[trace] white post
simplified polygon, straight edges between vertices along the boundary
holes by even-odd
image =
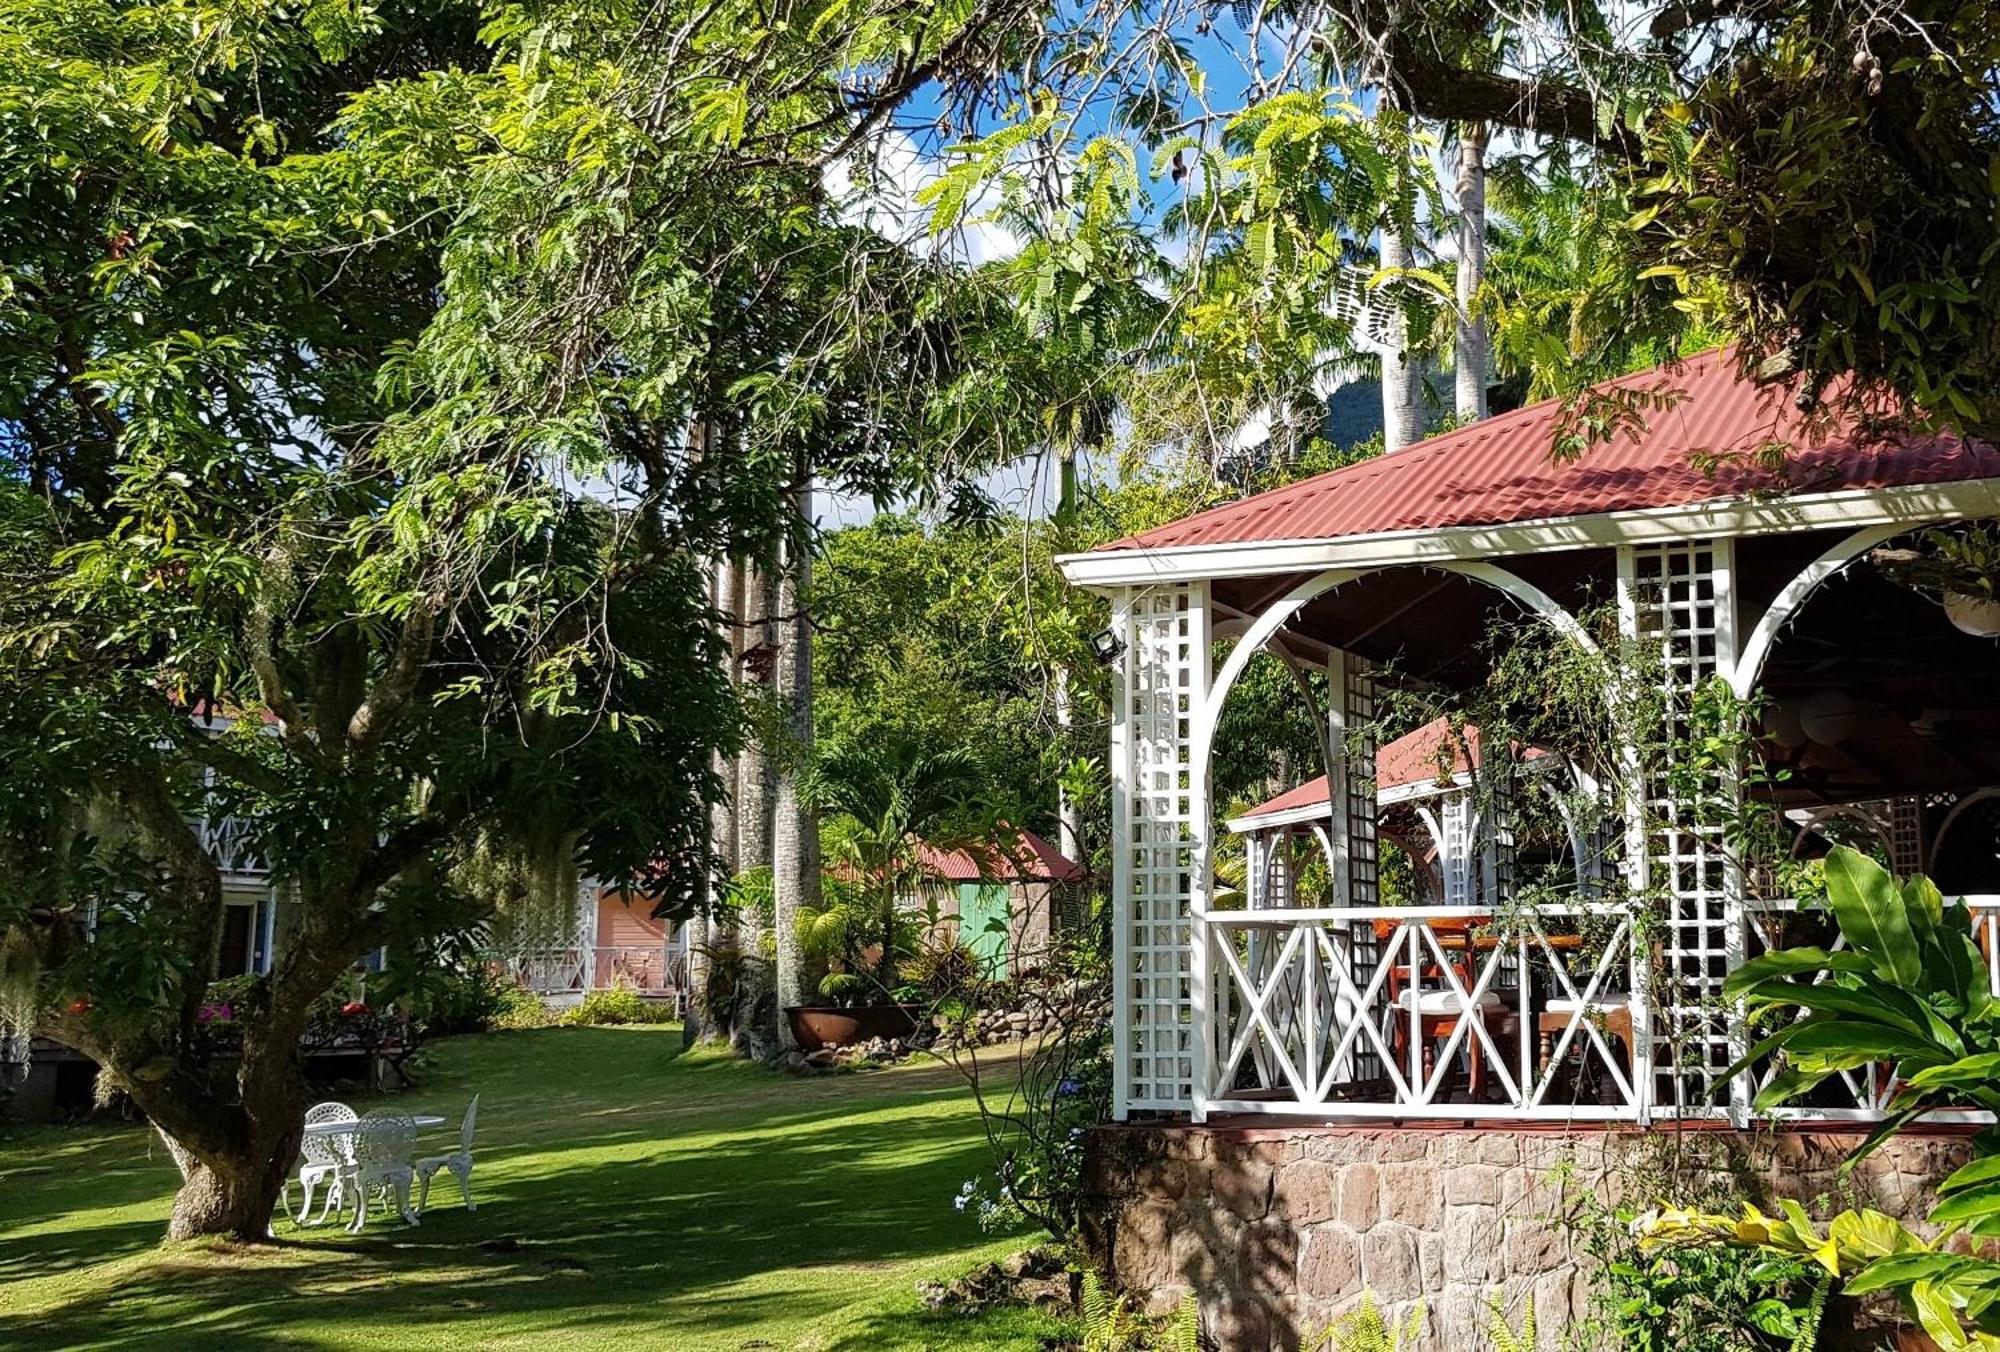
[[[1131,1013],[1133,893],[1135,844],[1131,834],[1133,779],[1130,758],[1130,688],[1136,655],[1132,649],[1129,593],[1121,589],[1112,599],[1110,632],[1123,647],[1111,680],[1109,761],[1111,795],[1112,883],[1111,910],[1113,1025],[1113,1119],[1128,1120],[1131,1104],[1132,1024]]]
[[[1194,1122],[1204,1122],[1217,1054],[1215,1049],[1216,993],[1212,987],[1208,918],[1213,887],[1212,839],[1215,827],[1210,787],[1213,728],[1195,730],[1197,721],[1220,713],[1209,705],[1212,658],[1210,611],[1207,583],[1203,582],[1188,586],[1187,643],[1183,658],[1188,687],[1176,701],[1176,729],[1185,729],[1180,745],[1186,780],[1185,829],[1188,844],[1189,989],[1194,1027],[1191,1042],[1191,1111]]]
[[[1721,1005],[1721,986],[1728,970],[1742,960],[1745,944],[1741,878],[1723,840],[1724,826],[1700,820],[1693,805],[1673,798],[1667,777],[1651,761],[1676,754],[1676,741],[1687,728],[1687,707],[1702,684],[1716,676],[1733,677],[1737,655],[1730,540],[1686,541],[1619,548],[1619,616],[1626,641],[1652,649],[1661,664],[1666,725],[1657,732],[1620,726],[1621,736],[1657,735],[1661,744],[1622,750],[1628,773],[1628,870],[1636,890],[1661,893],[1668,910],[1663,927],[1662,962],[1668,985],[1659,1008],[1635,1008],[1649,1029],[1638,1041],[1657,1043],[1662,1015],[1673,1036],[1696,1054],[1697,1065],[1671,1068],[1677,1108],[1709,1110],[1722,1105],[1739,1124],[1748,1118],[1748,1082],[1738,1076],[1729,1082],[1723,1104],[1715,1104],[1713,1076],[1744,1049],[1742,1019]],[[1707,1084],[1703,1102],[1687,1103],[1688,1076],[1692,1071]],[[1738,789],[1733,776],[1714,787],[1724,797]],[[1635,970],[1643,974],[1646,954],[1635,952]]]

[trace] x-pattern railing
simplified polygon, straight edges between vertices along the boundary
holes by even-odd
[[[1421,1116],[1630,1117],[1640,1113],[1644,1060],[1632,1031],[1633,921],[1609,907],[1523,908],[1498,919],[1469,907],[1301,908],[1210,913],[1202,923],[1216,989],[1201,1046],[1213,1053],[1199,1078],[1203,1111],[1359,1113],[1382,1116]],[[1597,1103],[1557,1102],[1556,1088],[1579,1078],[1585,1063],[1606,1081]],[[1622,1050],[1604,1027],[1607,1010],[1625,1019]],[[1473,1103],[1468,1095],[1488,1076],[1494,1092]],[[1566,1002],[1549,1016],[1549,1000]]]

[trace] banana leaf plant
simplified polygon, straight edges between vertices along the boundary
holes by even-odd
[[[1826,859],[1827,904],[1845,944],[1837,949],[1801,947],[1773,951],[1746,962],[1725,981],[1724,996],[1743,1002],[1755,1022],[1783,1019],[1728,1075],[1782,1052],[1784,1065],[1756,1097],[1756,1107],[1769,1108],[1799,1098],[1835,1074],[1892,1064],[1898,1077],[1888,1116],[1853,1158],[1858,1160],[1921,1114],[1940,1108],[1977,1108],[2000,1113],[2000,1002],[1992,996],[1986,960],[1975,943],[1970,915],[1962,903],[1946,904],[1934,884],[1920,875],[1899,883],[1874,860],[1848,847],[1836,847]],[[1985,1150],[2000,1145],[1987,1134]]]
[[[2000,1114],[2000,1008],[1965,905],[1946,902],[1930,880],[1915,875],[1900,884],[1872,858],[1837,846],[1826,859],[1827,903],[1844,942],[1835,950],[1801,947],[1775,951],[1749,961],[1729,977],[1723,990],[1759,1020],[1783,1019],[1728,1075],[1781,1053],[1783,1066],[1756,1097],[1763,1109],[1798,1098],[1831,1076],[1873,1065],[1893,1065],[1897,1080],[1887,1117],[1846,1163],[1846,1169],[1924,1113],[1940,1108],[1977,1108]],[[1941,1200],[1928,1219],[1940,1232],[1926,1241],[1873,1211],[1842,1213],[1822,1238],[1794,1205],[1783,1218],[1764,1217],[1749,1208],[1741,1219],[1670,1212],[1653,1223],[1655,1242],[1685,1242],[1699,1236],[1811,1256],[1844,1280],[1847,1295],[1894,1290],[1928,1334],[1944,1348],[2000,1352],[2000,1262],[1945,1250],[1955,1232],[2000,1240],[2000,1129],[1991,1126],[1974,1138],[1974,1159],[1939,1184]]]

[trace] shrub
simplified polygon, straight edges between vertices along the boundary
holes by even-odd
[[[489,1026],[499,1030],[516,1030],[549,1027],[556,1023],[556,1016],[541,998],[520,986],[509,983],[499,993],[496,1010]]]
[[[610,1025],[667,1023],[674,1020],[674,1012],[670,1005],[646,1001],[631,987],[619,986],[611,989],[590,992],[581,1002],[564,1013],[561,1021],[568,1025]]]
[[[485,961],[470,961],[462,964],[429,968],[416,974],[402,1002],[427,1035],[432,1037],[485,1030],[493,1026],[517,993],[525,995],[514,982],[499,974]]]

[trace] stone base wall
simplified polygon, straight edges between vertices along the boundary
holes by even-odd
[[[1652,1204],[1669,1188],[1676,1200],[1796,1198],[1817,1215],[1862,1204],[1913,1223],[1934,1203],[1934,1183],[1970,1158],[1967,1134],[1905,1135],[1891,1140],[1843,1179],[1837,1169],[1863,1138],[1861,1131],[1616,1130],[1338,1126],[1256,1127],[1129,1124],[1098,1128],[1087,1142],[1085,1243],[1095,1261],[1147,1310],[1164,1313],[1195,1291],[1211,1338],[1228,1352],[1312,1347],[1329,1322],[1371,1291],[1394,1327],[1421,1304],[1424,1348],[1485,1349],[1496,1306],[1517,1329],[1530,1301],[1544,1341],[1586,1313],[1589,1276],[1570,1218],[1589,1205]]]

